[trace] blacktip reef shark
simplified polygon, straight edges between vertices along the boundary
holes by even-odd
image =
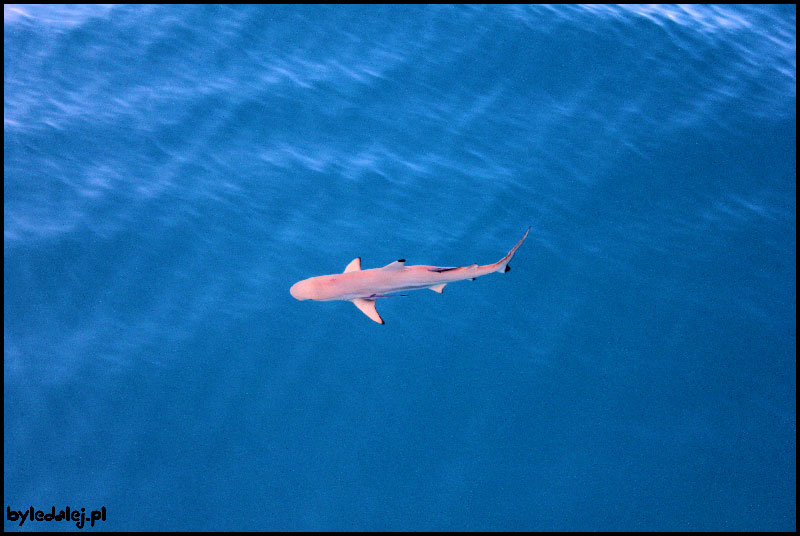
[[[405,259],[401,259],[381,268],[361,270],[361,257],[353,259],[341,274],[327,275],[312,277],[295,283],[290,290],[291,295],[298,300],[332,301],[336,300],[351,301],[372,320],[380,324],[385,323],[377,311],[375,303],[377,299],[405,295],[398,292],[423,289],[430,289],[441,294],[445,286],[452,282],[471,279],[496,272],[506,273],[510,270],[508,263],[529,234],[530,226],[520,241],[500,260],[493,264],[481,266],[475,264],[457,267],[441,267],[420,265],[406,266]]]

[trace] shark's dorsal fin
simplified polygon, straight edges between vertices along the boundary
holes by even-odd
[[[404,268],[405,263],[405,259],[400,259],[385,266],[383,269],[393,270],[397,269],[401,269]]]
[[[364,299],[358,298],[351,301],[366,315],[371,319],[376,322],[380,324],[384,324],[385,323],[377,311],[375,304],[375,300]]]
[[[343,273],[346,273],[356,271],[360,271],[361,269],[361,258],[359,257],[354,259],[348,264]]]
[[[441,294],[446,284],[447,283],[441,283],[443,284],[434,285],[430,287],[429,288],[434,291]]]

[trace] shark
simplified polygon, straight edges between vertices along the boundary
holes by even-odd
[[[516,245],[501,259],[495,263],[481,266],[477,264],[467,266],[445,267],[421,265],[406,266],[405,259],[395,261],[383,267],[363,270],[361,266],[361,257],[354,258],[340,274],[316,276],[295,283],[290,289],[290,294],[297,300],[333,301],[337,300],[350,301],[369,318],[379,324],[386,324],[375,307],[378,299],[407,295],[400,293],[413,290],[429,289],[441,294],[446,285],[457,281],[470,280],[495,272],[504,273],[510,271],[509,263],[530,232],[530,226]]]

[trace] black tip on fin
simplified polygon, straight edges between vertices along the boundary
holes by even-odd
[[[506,265],[504,272],[505,273],[509,272],[511,269],[509,265]]]
[[[472,282],[473,281],[477,278],[471,278]]]
[[[406,262],[406,259],[400,259],[396,262]]]

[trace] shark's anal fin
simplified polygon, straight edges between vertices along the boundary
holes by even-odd
[[[346,273],[356,271],[361,271],[361,258],[359,257],[354,259],[348,264],[343,273]]]
[[[446,283],[441,283],[443,284],[434,285],[430,287],[427,287],[434,291],[441,294],[443,290],[446,285]]]
[[[376,322],[380,324],[385,324],[385,323],[377,311],[375,304],[375,300],[371,300],[358,298],[351,301],[366,315],[371,319]]]

